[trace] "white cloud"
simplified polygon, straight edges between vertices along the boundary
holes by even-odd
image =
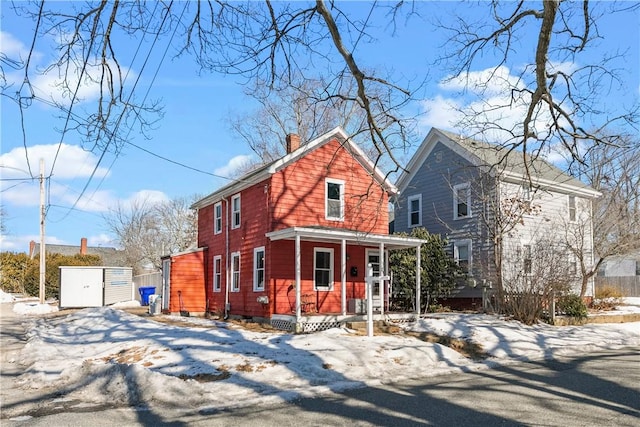
[[[468,90],[474,93],[483,93],[488,96],[502,94],[514,87],[522,89],[525,86],[520,77],[511,74],[508,68],[500,65],[497,69],[491,68],[479,71],[473,71],[459,76],[455,78],[449,77],[440,82],[438,86],[442,89],[448,91],[463,91]]]
[[[244,167],[251,161],[251,156],[247,155],[238,155],[229,160],[227,164],[221,167],[214,170],[214,174],[226,177],[230,177],[234,176],[235,172]]]
[[[23,61],[28,55],[28,49],[26,45],[21,41],[15,37],[11,33],[4,31],[0,31],[0,44],[3,55],[4,54],[10,59],[16,61]]]
[[[29,173],[35,178],[39,178],[39,159],[45,159],[45,175],[53,178],[50,187],[51,197],[62,199],[63,203],[74,203],[77,195],[72,193],[61,181],[68,181],[78,178],[87,180],[95,170],[94,179],[99,179],[109,175],[109,169],[97,166],[98,158],[92,153],[84,150],[78,146],[70,145],[62,143],[58,152],[58,144],[42,145],[35,145],[26,149],[19,147],[13,149],[7,153],[0,155],[0,172],[3,178],[19,179],[24,178],[25,182],[1,180],[0,185],[3,192],[3,200],[17,205],[30,206],[39,204],[39,187],[37,179],[32,179]],[[106,210],[103,208],[95,207],[88,210],[97,211]],[[63,204],[57,200],[55,204]]]
[[[15,178],[22,177],[29,177],[29,167],[34,178],[39,176],[39,159],[45,159],[45,174],[49,175],[51,171],[55,178],[64,180],[88,177],[95,171],[94,178],[100,178],[108,176],[109,172],[107,168],[100,167],[96,168],[98,157],[92,153],[84,150],[79,146],[62,143],[63,144],[35,145],[27,148],[25,153],[25,149],[18,146],[7,153],[0,155],[0,168],[3,176]],[[27,165],[27,156],[30,161]],[[50,171],[53,166],[54,170]]]
[[[443,91],[456,93],[449,97],[439,94],[422,102],[425,113],[420,124],[427,132],[430,127],[436,127],[454,131],[473,134],[480,132],[484,139],[491,141],[507,141],[510,137],[510,131],[517,133],[526,114],[531,99],[521,76],[512,74],[507,67],[502,66],[495,69],[473,71],[453,79],[444,79],[438,86]],[[538,109],[534,114],[532,123],[534,132],[541,136],[548,132],[550,116],[546,109]],[[553,65],[556,69],[568,70],[574,65],[570,63],[558,63]]]
[[[82,64],[72,62],[66,63],[61,67],[56,66],[57,57],[46,57],[35,49],[31,55],[31,61],[29,75],[29,83],[36,96],[66,106],[70,105],[73,94],[77,90],[76,103],[97,100],[100,94],[101,79],[107,79],[111,73],[103,73],[102,62],[88,63],[83,72]],[[3,54],[7,55],[9,59],[20,63],[25,61],[29,53],[27,45],[10,33],[0,31],[0,44]],[[109,93],[108,86],[112,83],[116,91],[120,89],[120,77],[116,74],[120,71],[124,80],[125,76],[128,82],[132,81],[137,77],[137,73],[125,66],[118,66],[114,61],[107,61],[107,65],[112,69],[114,82],[103,81],[105,93]],[[13,72],[8,67],[4,75],[8,84],[13,85],[17,89],[23,85],[24,79],[24,69]],[[23,95],[28,95],[29,87],[23,87]],[[65,74],[67,78],[66,87],[62,85]]]
[[[115,247],[116,245],[113,237],[106,234],[101,234],[87,237],[87,241],[89,246],[105,247]]]
[[[141,190],[131,195],[131,196],[121,202],[128,206],[136,204],[148,204],[152,205],[169,201],[169,197],[164,193],[160,191],[154,190]]]
[[[69,69],[58,67],[53,67],[31,79],[32,86],[36,95],[43,98],[52,100],[59,104],[65,105],[69,105],[77,88],[77,94],[75,102],[90,101],[98,99],[100,95],[102,68],[101,64],[88,64],[81,79],[82,68],[74,66],[76,64],[69,64]],[[116,91],[119,90],[120,82],[117,74],[119,67],[113,62],[109,60],[108,64],[113,72],[114,80],[113,85]],[[122,74],[130,80],[136,77],[135,73],[126,67],[120,67]],[[104,81],[101,85],[105,86],[105,93],[109,93],[107,87],[111,82]],[[64,83],[65,71],[68,80]],[[109,72],[104,74],[109,77]]]

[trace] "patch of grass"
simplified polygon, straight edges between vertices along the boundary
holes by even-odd
[[[405,334],[411,336],[415,337],[423,341],[427,342],[440,344],[451,348],[464,356],[473,360],[482,360],[487,358],[488,356],[483,350],[481,345],[459,338],[453,338],[448,336],[444,336],[426,332],[405,331]]]

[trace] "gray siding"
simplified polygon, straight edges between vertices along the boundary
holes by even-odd
[[[395,207],[395,232],[411,232],[408,222],[408,198],[419,194],[422,198],[422,208],[421,225],[433,234],[439,234],[450,242],[467,239],[472,240],[472,269],[474,277],[480,280],[491,275],[493,268],[493,245],[486,228],[486,214],[490,212],[483,199],[493,196],[495,188],[491,182],[483,182],[480,178],[483,174],[469,161],[438,142],[414,175],[412,179],[397,200]],[[454,205],[453,186],[466,183],[471,184],[471,218],[454,219]]]

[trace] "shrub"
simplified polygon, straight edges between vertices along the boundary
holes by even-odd
[[[25,291],[24,286],[26,275],[30,268],[38,262],[30,259],[26,253],[1,252],[0,255],[0,288],[7,293],[21,293]]]
[[[576,318],[583,319],[587,317],[587,308],[584,302],[580,296],[575,294],[568,294],[559,298],[556,304],[556,309],[559,313]]]
[[[610,310],[621,304],[624,296],[618,289],[610,285],[606,285],[598,289],[597,288],[591,307],[597,310]]]
[[[54,253],[46,255],[45,290],[45,298],[59,298],[59,283],[60,277],[59,266],[97,266],[101,265],[101,258],[96,255],[82,255],[78,254],[68,256]],[[35,296],[39,296],[39,256],[35,256],[34,261],[26,272],[24,280],[24,290],[28,295]]]

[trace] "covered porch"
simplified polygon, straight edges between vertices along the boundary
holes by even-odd
[[[373,334],[373,321],[377,318],[382,319],[387,318],[390,314],[385,313],[385,303],[389,296],[388,284],[390,279],[387,252],[391,250],[414,248],[416,252],[416,311],[409,316],[416,319],[420,314],[420,271],[421,267],[420,248],[423,241],[416,238],[368,233],[357,231],[324,227],[293,227],[265,234],[272,241],[290,240],[294,242],[294,263],[295,279],[293,285],[295,292],[295,311],[290,315],[272,314],[272,324],[276,327],[297,332],[309,332],[307,325],[330,324],[337,326],[351,320],[356,321],[366,320],[368,336]],[[324,243],[339,246],[340,312],[325,315],[326,319],[322,320],[322,314],[311,316],[304,312],[306,302],[301,292],[302,272],[301,242]],[[375,249],[380,257],[375,270],[371,264],[366,265],[365,300],[366,308],[363,315],[354,314],[352,309],[348,311],[346,292],[347,282],[347,247],[355,246]],[[381,301],[374,310],[374,299],[373,290],[376,283]],[[314,330],[322,330],[322,326],[313,326]]]

